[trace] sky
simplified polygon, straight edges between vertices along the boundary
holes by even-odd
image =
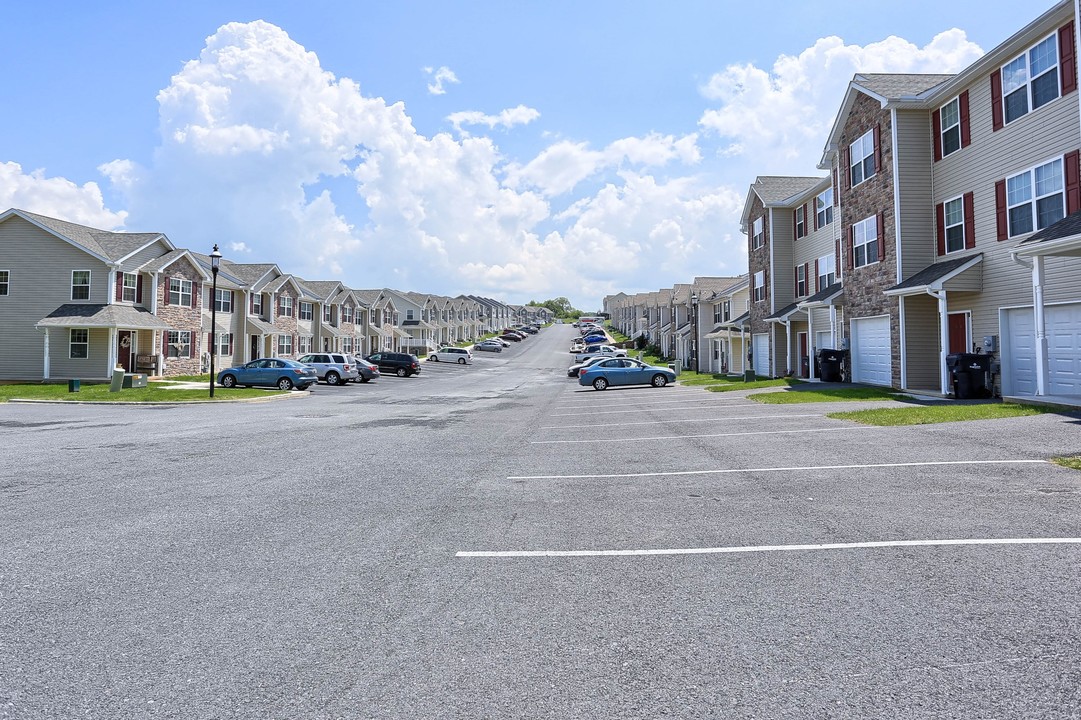
[[[746,242],[739,223],[748,188],[757,175],[817,175],[826,136],[854,72],[958,72],[1053,6],[1051,1],[956,0],[759,2],[606,0],[192,1],[181,3],[40,1],[5,3],[5,41],[0,46],[0,211],[14,207],[107,230],[165,233],[175,245],[206,253],[215,244],[235,262],[270,262],[305,279],[340,279],[352,288],[391,288],[448,295],[477,294],[517,303],[565,296],[582,310],[598,310],[605,294],[656,290],[700,276],[746,273]]]

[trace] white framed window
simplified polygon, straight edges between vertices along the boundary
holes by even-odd
[[[409,320],[414,320],[414,310],[412,309],[407,309],[406,312],[406,319]]]
[[[834,210],[833,195],[833,189],[831,186],[818,195],[815,201],[815,205],[817,220],[817,227],[821,228],[832,223]]]
[[[282,310],[281,315],[287,317],[292,317],[294,314],[294,302],[292,296],[283,296],[281,299],[281,308]]]
[[[795,213],[795,236],[797,240],[807,235],[807,219],[804,211],[805,205],[797,206]]]
[[[216,312],[228,313],[232,313],[232,291],[228,290],[217,289],[215,292],[215,308]]]
[[[817,287],[821,290],[833,285],[836,281],[836,268],[835,255],[831,253],[817,259]]]
[[[756,249],[762,247],[764,244],[764,219],[761,215],[753,221],[752,228],[752,249]]]
[[[263,312],[262,301],[262,293],[254,293],[252,296],[252,316],[261,317]]]
[[[277,352],[279,356],[286,355],[291,355],[293,351],[293,347],[292,336],[288,334],[278,334]]]
[[[853,229],[853,250],[854,258],[853,263],[854,267],[861,267],[878,262],[878,252],[879,243],[877,223],[877,216],[873,215],[854,224]]]
[[[1002,82],[1004,120],[1007,124],[1044,105],[1059,97],[1060,89],[1057,33],[1052,34],[1001,68]]]
[[[190,307],[192,304],[192,299],[193,285],[192,281],[179,278],[170,278],[169,283],[169,304]]]
[[[944,225],[945,249],[947,253],[953,252],[964,249],[965,245],[964,230],[964,222],[963,197],[958,197],[944,203]]]
[[[854,187],[874,176],[875,172],[874,161],[874,137],[873,130],[870,130],[850,145],[850,169],[851,185]]]
[[[801,264],[796,267],[795,275],[796,283],[796,298],[807,296],[807,268],[805,264]]]
[[[299,304],[299,320],[313,320],[313,303],[302,301]]]
[[[0,270],[0,296],[8,296],[10,291],[10,271],[6,270]]]
[[[1030,169],[1006,179],[1007,206],[1009,233],[1010,237],[1016,236],[1045,228],[1061,219],[1065,216],[1065,195],[1063,169],[1063,160],[1059,158],[1043,165]]]
[[[167,331],[167,357],[174,358],[183,358],[192,357],[191,336],[191,331]]]
[[[332,307],[328,304],[324,304],[322,310],[323,322],[328,324],[331,323],[332,317]]]
[[[765,299],[765,292],[764,271],[759,271],[754,274],[753,297],[754,302],[758,302]]]
[[[126,272],[122,274],[122,288],[121,297],[122,301],[132,303],[136,302],[137,297],[138,279],[136,274]]]
[[[73,270],[71,276],[71,300],[90,300],[91,270]]]
[[[353,353],[353,344],[354,346],[353,338],[349,337],[342,338],[342,351],[346,353]]]
[[[354,308],[350,305],[346,305],[342,307],[342,321],[346,323],[354,323]]]
[[[89,329],[73,328],[69,332],[69,359],[87,359],[89,356]]]
[[[941,138],[942,156],[945,157],[961,148],[960,98],[955,98],[940,108],[941,128]]]
[[[298,348],[297,350],[298,354],[307,354],[312,352],[313,348],[313,336],[307,335],[301,335],[298,339]]]
[[[369,311],[369,323],[374,326],[378,324],[377,316],[377,312],[374,308]]]
[[[217,346],[217,356],[226,356],[230,355],[232,344],[232,333],[217,333],[215,339]]]

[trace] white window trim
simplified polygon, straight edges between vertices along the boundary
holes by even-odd
[[[314,308],[313,303],[302,301],[299,304],[297,317],[300,320],[310,321],[314,319]]]
[[[795,209],[795,230],[796,240],[807,236],[808,232],[807,219],[807,215],[804,211],[804,205],[801,205]]]
[[[834,253],[831,253],[817,258],[818,272],[816,279],[819,290],[823,290],[831,285],[836,283],[836,259]],[[832,273],[834,280],[830,283],[829,277]],[[823,272],[826,267],[829,267],[829,271]]]
[[[943,237],[945,254],[949,254],[959,252],[965,250],[965,229],[964,202],[963,195],[948,199],[943,202]],[[960,223],[949,224],[947,210],[947,206],[954,202],[960,203],[961,211],[961,219]],[[949,229],[959,226],[961,227],[961,244],[959,248],[951,250],[949,246]]]
[[[263,312],[262,305],[262,297],[261,293],[253,293],[252,296],[253,300],[251,305],[252,309],[252,315],[255,317],[261,317]]]
[[[218,288],[215,293],[221,295],[221,300],[216,296],[214,299],[214,303],[216,307],[216,312],[221,313],[227,313],[231,314],[233,312],[232,301],[232,291]]]
[[[290,296],[282,296],[280,305],[282,309],[282,317],[294,317],[294,307],[293,298]]]
[[[1038,78],[1031,77],[1031,63],[1030,54],[1033,49],[1049,39],[1053,39],[1055,46],[1055,62],[1037,77],[1041,77],[1053,70],[1057,71],[1056,97],[1040,107],[1043,107],[1062,97],[1061,81],[1061,50],[1058,39],[1057,32],[1053,32],[1036,41],[1022,52],[1001,65],[999,70],[1002,81],[1002,109],[1004,126],[1027,116],[1039,108],[1034,108],[1033,97],[1033,81]],[[1021,89],[1020,85],[1007,91],[1007,76],[1004,70],[1008,65],[1023,58],[1025,62],[1026,80],[1024,84],[1027,100],[1027,108],[1025,112],[1012,120],[1007,118],[1007,96]]]
[[[289,355],[293,354],[293,346],[291,334],[285,333],[279,333],[278,335],[277,348],[279,356],[284,355]]]
[[[194,289],[194,285],[193,281],[182,278],[175,278],[169,278],[168,286],[166,290],[169,295],[169,304],[181,307],[191,307]],[[177,299],[174,303],[172,284],[175,280],[179,285],[179,289],[176,294]],[[186,303],[183,299],[185,295],[188,297]],[[185,293],[185,285],[188,287]]]
[[[87,301],[91,299],[92,279],[92,271],[88,269],[71,270],[70,300],[75,301]],[[87,281],[85,285],[83,284],[75,285],[75,273],[86,273],[87,277]],[[83,298],[75,298],[75,287],[86,287],[87,297]]]
[[[872,128],[854,141],[849,147],[849,167],[848,169],[850,181],[853,180],[852,169],[859,164],[862,173],[863,164],[867,158],[873,158],[874,154],[874,129]],[[872,178],[877,174],[872,163],[871,174],[865,174],[859,182],[851,182],[851,186],[854,188]],[[868,146],[868,152],[857,159],[854,150],[857,144],[863,145],[865,141]]]
[[[0,281],[0,285],[3,285],[3,292],[0,292],[0,297],[10,296],[11,274],[9,270],[0,269],[0,273],[3,273],[5,277],[3,281]]]
[[[797,298],[805,297],[809,295],[808,288],[807,268],[806,265],[802,263],[796,266],[796,286],[795,290]],[[802,290],[799,288],[802,283]]]
[[[753,221],[752,226],[752,249],[757,249],[764,246],[764,216],[760,216]]]
[[[882,239],[878,238],[878,220],[877,215],[872,215],[855,223],[854,224],[852,248],[853,256],[853,267],[858,268],[868,266],[879,263],[879,253],[877,243]],[[869,234],[862,243],[857,241],[857,233],[856,228],[860,227],[871,227],[875,232],[872,238]],[[856,250],[860,247],[865,248],[864,254],[865,262],[858,264]],[[866,247],[872,242],[876,242],[876,249],[872,260],[866,250]]]
[[[167,331],[167,344],[182,346],[186,345],[189,351],[187,355],[181,355],[173,356],[166,353],[166,358],[177,358],[177,359],[194,357],[193,339],[191,331]],[[177,335],[176,343],[168,342],[173,334]],[[183,335],[188,335],[188,340],[186,343],[181,340]]]
[[[322,310],[322,314],[323,322],[329,324],[332,320],[332,307],[328,304],[324,304]]]
[[[69,328],[69,360],[89,360],[90,329],[86,328]],[[76,345],[86,345],[86,352],[84,357],[77,357],[73,355],[72,348]],[[77,332],[86,332],[86,342],[75,342],[73,334]]]
[[[1038,224],[1037,201],[1059,193],[1062,197],[1064,217],[1066,213],[1066,191],[1065,158],[1061,156],[1039,163],[1005,178],[1007,193],[1006,199],[1007,229],[1009,239],[1041,230]],[[1042,196],[1037,195],[1036,186],[1036,169],[1049,165],[1060,162],[1062,182],[1062,188],[1056,193],[1052,193]],[[1030,184],[1031,198],[1024,203],[1019,203],[1010,206],[1008,189],[1010,180],[1025,174],[1030,173]],[[1014,234],[1009,220],[1010,210],[1024,204],[1030,205],[1032,212],[1032,229],[1024,232]]]
[[[823,228],[833,222],[833,215],[832,211],[834,207],[833,198],[833,188],[831,187],[816,195],[815,202],[816,223],[818,228]],[[829,197],[829,204],[827,205],[824,198],[828,193]],[[821,199],[822,205],[821,210],[818,206]]]
[[[956,105],[957,109],[956,113],[957,119],[955,123],[947,127],[944,122],[941,123],[939,137],[939,141],[941,149],[941,154],[943,158],[960,150],[962,146],[961,131],[960,96],[957,96],[939,108],[939,116],[940,120],[945,118],[945,109],[951,105]],[[954,129],[956,127],[958,143],[956,148],[952,150],[947,150],[946,139],[947,132]]]
[[[760,302],[765,300],[765,290],[764,271],[759,271],[754,274],[753,283],[752,296],[753,302]],[[760,293],[762,297],[758,297]]]
[[[137,273],[132,273],[122,272],[121,285],[121,301],[133,303],[137,302],[138,292],[138,277]],[[131,293],[131,298],[126,297],[129,289],[128,282],[129,277],[133,281],[130,287]]]
[[[217,344],[217,356],[229,356],[229,347],[232,343],[232,333],[217,333],[215,336],[215,340]]]

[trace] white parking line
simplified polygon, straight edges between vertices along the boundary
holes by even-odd
[[[1026,545],[1081,545],[1081,538],[992,538],[988,539],[957,539],[878,541],[847,543],[753,546],[738,546],[702,548],[608,550],[562,550],[506,551],[458,551],[456,557],[580,557],[721,554],[772,552],[803,552],[810,551],[910,547]]]
[[[591,416],[611,414],[642,413],[643,409],[618,410],[600,411],[595,412],[584,409],[580,412],[568,413],[557,413],[547,416],[552,418],[563,417],[581,417],[586,413]],[[662,408],[668,411],[682,410],[691,411],[716,411],[718,407],[687,407],[666,408]],[[723,409],[728,410],[732,408],[751,407],[763,408],[761,404],[752,402],[738,405],[726,405]]]
[[[697,438],[713,438],[807,433],[826,432],[847,432],[861,430],[879,430],[884,429],[879,427],[851,427],[847,426],[837,427],[810,429],[741,432],[733,433],[704,434],[626,438],[605,439],[604,443],[658,441]],[[575,440],[551,440],[531,441],[531,444],[576,444],[589,443],[596,444],[596,439],[579,439]]]
[[[668,419],[655,421],[635,422],[619,422],[607,425],[596,424],[545,426],[538,428],[543,430],[550,429],[569,429],[592,428],[622,427],[657,424],[670,424],[674,422],[712,422],[769,419],[780,418],[792,418],[823,417],[823,414],[784,414],[782,415],[766,415],[735,417],[703,418],[680,420]]]
[[[773,467],[751,468],[731,468],[622,474],[582,474],[560,475],[510,476],[506,480],[571,479],[607,479],[653,477],[746,473],[759,472],[787,472],[856,469],[938,466],[977,465],[1050,464],[1044,460],[1010,460],[968,460],[865,464],[856,464],[816,466]]]

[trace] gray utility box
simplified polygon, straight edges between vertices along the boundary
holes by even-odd
[[[125,388],[144,388],[148,386],[148,376],[144,373],[126,373],[123,378],[122,387]]]

